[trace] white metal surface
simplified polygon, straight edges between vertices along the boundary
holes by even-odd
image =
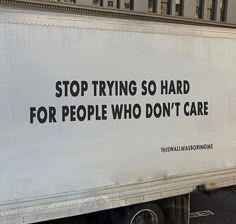
[[[172,25],[111,19],[93,18],[82,16],[51,15],[41,13],[0,9],[0,144],[0,170],[1,174],[0,197],[0,223],[16,223],[31,222],[63,217],[153,200],[188,193],[198,185],[215,182],[218,187],[235,184],[236,148],[235,134],[236,130],[235,73],[236,43],[236,32],[232,30],[178,25]],[[209,115],[186,117],[181,111],[180,116],[174,116],[173,110],[170,117],[152,118],[144,118],[146,103],[178,102],[182,105],[188,102],[209,102]],[[62,105],[101,105],[107,105],[107,121],[88,121],[62,122],[60,117]],[[138,90],[136,96],[94,96],[91,84],[95,80],[130,80],[136,81]],[[161,80],[188,80],[190,84],[190,92],[184,95],[161,95],[159,91],[153,96],[141,96],[141,85],[143,80],[153,80],[159,85]],[[85,96],[56,98],[55,82],[64,80],[88,81],[89,88]],[[142,115],[139,119],[113,120],[110,108],[112,104],[136,104],[142,106]],[[30,107],[53,106],[57,111],[57,122],[41,124],[35,121],[30,125]],[[201,150],[163,152],[161,148],[188,146],[212,143],[213,149]]]

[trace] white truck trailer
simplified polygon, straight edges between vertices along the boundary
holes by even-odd
[[[188,223],[189,193],[201,186],[218,188],[236,185],[236,64],[236,30],[231,26],[200,22],[128,13],[106,11],[58,4],[23,1],[0,1],[0,193],[0,224],[30,223],[73,216],[111,209],[114,222],[122,224],[153,223],[163,224],[165,216],[172,217],[180,223]],[[57,10],[71,12],[69,13],[56,13]],[[167,23],[163,20],[175,21],[179,23]],[[132,19],[117,19],[125,16]]]

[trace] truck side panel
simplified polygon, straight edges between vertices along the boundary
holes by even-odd
[[[22,12],[9,12],[2,9],[0,13],[0,113],[0,169],[1,173],[0,198],[0,205],[62,194],[70,192],[129,185],[152,180],[164,180],[168,178],[236,167],[236,143],[235,139],[236,125],[235,81],[236,33],[230,30],[209,29],[161,24],[99,19],[76,16],[37,14]]]

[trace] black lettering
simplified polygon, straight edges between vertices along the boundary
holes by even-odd
[[[174,81],[172,79],[170,82],[169,90],[168,94],[174,94],[175,95],[176,94]]]
[[[98,81],[92,81],[92,84],[94,88],[94,96],[97,96],[97,89]]]
[[[126,118],[131,119],[132,115],[131,117],[132,113],[132,109],[131,104],[124,104],[124,119],[128,119]]]
[[[49,107],[49,123],[56,123],[57,121],[56,120],[56,116],[55,118],[56,114],[56,108],[54,107]]]
[[[198,115],[203,115],[203,103],[202,102],[198,102]]]
[[[99,96],[106,96],[105,87],[106,89],[106,83],[104,81],[100,81],[99,84]]]
[[[191,103],[190,115],[193,116],[191,115],[195,115],[196,117],[197,113],[195,103],[193,103],[195,102]]]
[[[63,81],[64,89],[64,95],[67,96],[68,96],[68,89],[69,81]]]
[[[170,117],[170,114],[171,109],[170,105],[171,107],[170,103],[165,104],[167,103],[163,103],[163,113],[162,111],[163,117],[169,116],[167,117]]]
[[[137,91],[137,86],[135,81],[131,81],[129,85],[129,91],[131,96],[132,96],[136,95]]]
[[[204,102],[204,115],[208,115],[208,108],[209,110],[208,106],[208,102]]]
[[[47,111],[45,107],[39,107],[37,114],[37,118],[39,122],[40,124],[41,122],[41,124],[46,122],[47,118]]]
[[[124,105],[122,104],[118,105],[118,104],[114,105],[111,105],[112,112],[113,118],[115,121],[117,119],[121,119],[122,114]]]
[[[160,104],[158,103],[156,103],[154,107],[154,114],[156,118],[160,118],[162,113],[162,108]]]
[[[166,80],[162,80],[161,83],[161,94],[163,95],[164,94],[168,94],[168,81]]]
[[[67,106],[62,106],[62,120],[64,123],[66,118],[69,114],[69,107]]]
[[[184,89],[183,92],[184,94],[188,94],[190,90],[190,85],[188,81],[186,79],[184,82],[183,80],[183,85]]]
[[[36,107],[30,107],[30,123],[32,124],[34,120],[34,119],[36,116]]]
[[[141,85],[142,86],[142,90],[141,94],[144,96],[148,95],[147,94],[147,86],[146,88],[147,81],[143,81]]]
[[[190,103],[188,102],[187,101],[184,105],[184,113],[186,116],[190,116],[189,113],[189,109],[188,111]]]
[[[155,95],[157,87],[156,88],[156,84],[153,80],[149,82],[148,89],[149,93],[151,96]]]
[[[152,116],[153,111],[152,106],[151,104],[146,104],[146,118],[151,118]]]
[[[115,96],[118,96],[118,81],[115,81]]]
[[[135,119],[139,119],[141,115],[141,106],[139,104],[135,104],[133,107],[133,115]]]
[[[61,97],[62,95],[61,82],[62,81],[57,81],[56,84],[56,92],[55,96],[57,97]]]
[[[86,91],[88,90],[88,85],[87,81],[81,81],[81,96],[84,96]]]
[[[182,81],[181,80],[177,80],[177,94],[182,94]]]
[[[102,120],[107,120],[107,105],[102,105]],[[97,116],[96,119],[98,120]],[[97,107],[98,107],[98,106],[97,105]]]
[[[74,122],[75,120],[76,122],[76,107],[77,106],[74,105],[70,106],[70,121]]]
[[[109,91],[109,96],[112,96],[112,89],[114,85],[115,82],[113,81],[107,81],[107,83]]]
[[[78,82],[74,80],[74,81],[71,82],[70,87],[70,92],[73,97],[77,97],[79,93],[80,89],[79,83]]]
[[[86,117],[86,108],[82,105],[80,105],[77,110],[77,117],[79,121],[84,121]]]
[[[176,108],[176,116],[178,117],[179,116],[179,112],[180,102],[176,102],[175,104]]]
[[[94,106],[92,105],[88,105],[88,113],[87,111],[88,115],[88,120],[91,120],[91,116],[93,116],[95,112]],[[98,114],[98,111],[97,112]],[[100,119],[99,118],[99,120],[100,120]]]
[[[125,95],[126,97],[128,94],[128,83],[126,80],[125,82],[121,81],[119,83],[119,95],[121,96]]]

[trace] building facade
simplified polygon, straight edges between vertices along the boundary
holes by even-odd
[[[64,0],[67,2],[83,5],[90,6],[109,8],[113,9],[133,11],[145,13],[151,13],[163,15],[182,16],[187,18],[208,20],[220,22],[224,22],[236,24],[236,0]],[[64,1],[60,0],[58,1]]]

